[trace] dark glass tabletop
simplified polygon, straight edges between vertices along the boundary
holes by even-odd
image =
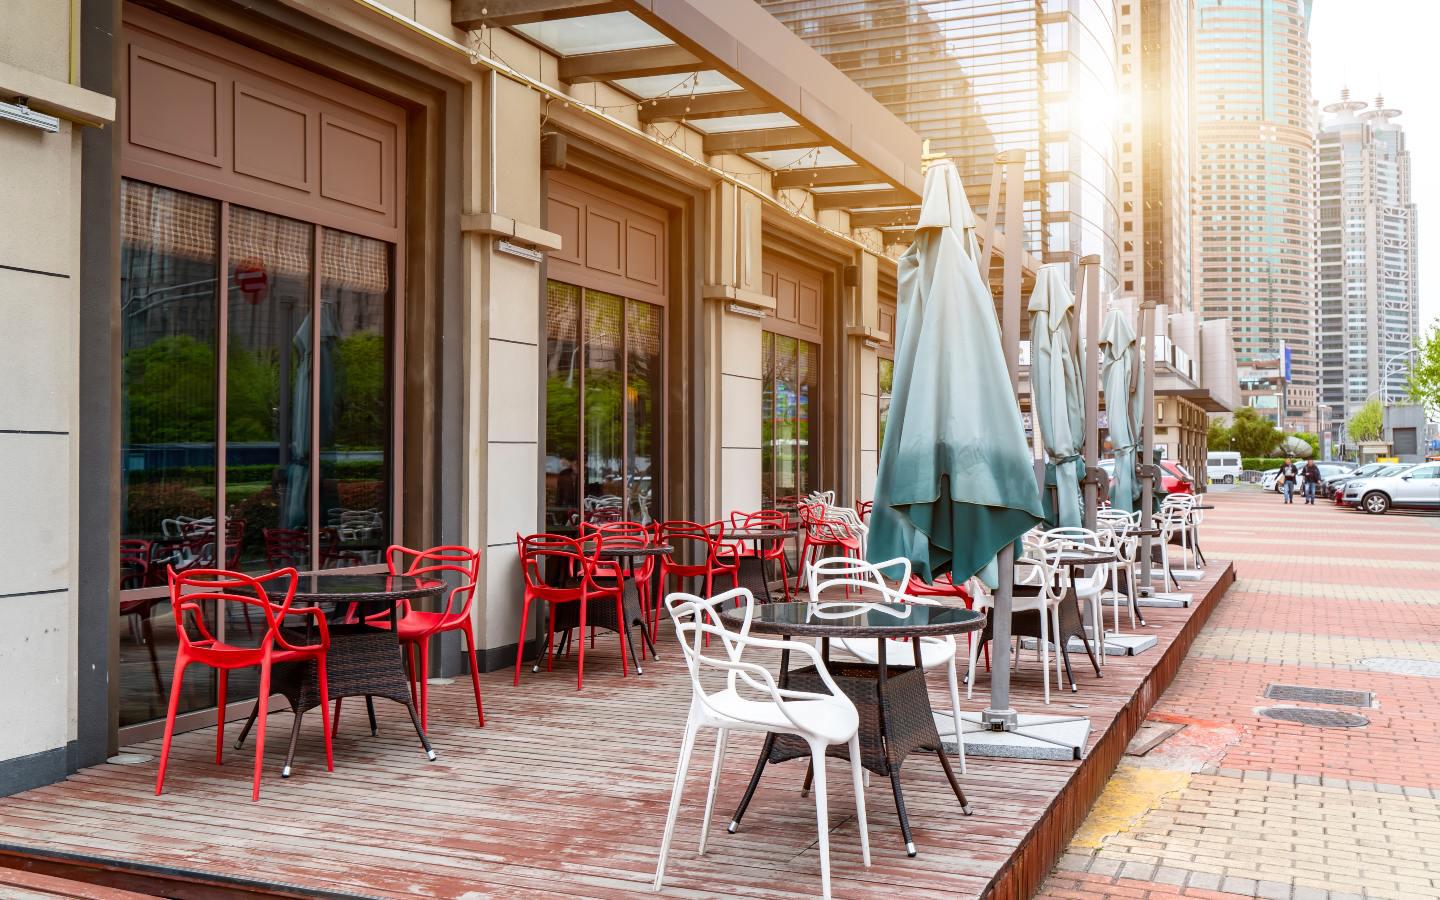
[[[774,539],[794,536],[798,533],[795,529],[759,528],[735,528],[723,530],[723,537],[728,539],[753,540]]]
[[[983,614],[958,606],[911,603],[878,603],[858,601],[835,601],[816,604],[805,602],[784,602],[754,605],[750,631],[755,633],[836,638],[853,637],[886,637],[890,638],[951,635],[980,630],[985,620]],[[744,609],[729,609],[722,614],[727,626],[738,629],[744,618]]]
[[[666,544],[628,545],[621,544],[602,546],[599,552],[600,556],[608,558],[642,557],[649,556],[665,556],[673,553],[673,546]]]
[[[303,575],[298,578],[294,605],[299,606],[314,603],[339,601],[359,603],[391,603],[403,599],[415,599],[439,594],[446,586],[441,581],[410,576],[395,576],[382,573],[370,574],[328,575]],[[265,583],[267,592],[284,594],[284,582],[279,580]]]

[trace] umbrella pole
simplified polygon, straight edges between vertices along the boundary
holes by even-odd
[[[1082,279],[1082,301],[1084,313],[1084,368],[1083,373],[1085,416],[1085,428],[1083,450],[1085,477],[1083,482],[1084,510],[1084,528],[1094,530],[1097,522],[1098,492],[1097,477],[1105,477],[1098,468],[1099,436],[1099,353],[1100,305],[1099,287],[1100,259],[1099,255],[1087,255],[1080,260]]]
[[[1142,551],[1141,556],[1140,592],[1147,595],[1152,592],[1152,538],[1149,533],[1153,524],[1152,508],[1153,502],[1154,455],[1153,447],[1155,362],[1158,345],[1153,324],[1155,304],[1151,301],[1142,301],[1139,312],[1141,337],[1145,351],[1143,367],[1142,436],[1140,447],[1143,458],[1137,470],[1142,483],[1141,510]]]

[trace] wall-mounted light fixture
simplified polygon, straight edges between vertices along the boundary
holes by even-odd
[[[56,133],[59,129],[59,118],[32,110],[28,105],[28,98],[20,97],[13,102],[0,102],[0,120],[13,122],[35,128],[48,133]]]

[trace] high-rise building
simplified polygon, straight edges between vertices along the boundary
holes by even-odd
[[[1401,111],[1387,108],[1378,96],[1372,109],[1363,101],[1351,100],[1347,89],[1339,102],[1325,106],[1317,141],[1317,170],[1319,201],[1319,358],[1320,398],[1341,422],[1372,397],[1387,403],[1405,402],[1407,358],[1418,330],[1416,246],[1416,210],[1411,198],[1411,162],[1402,126],[1396,120]]]
[[[1231,320],[1237,361],[1242,367],[1289,358],[1289,377],[1249,383],[1243,400],[1289,429],[1315,431],[1324,426],[1323,411],[1317,408],[1315,342],[1317,303],[1315,261],[1314,119],[1311,105],[1310,0],[1197,0],[1194,48],[1197,159],[1194,202],[1197,261],[1196,295],[1204,317]]]
[[[1024,152],[1026,161],[1025,214],[1027,249],[1046,261],[1073,262],[1088,254],[1100,255],[1107,288],[1120,287],[1117,155],[1117,5],[1110,0],[1058,3],[1041,0],[970,0],[966,2],[927,2],[923,0],[759,0],[760,4],[884,104],[939,151],[955,159],[977,213],[985,217],[994,156],[1001,151]],[[907,228],[897,216],[895,231]]]
[[[1119,3],[1120,117],[1120,226],[1121,292],[1168,306],[1175,313],[1192,309],[1192,272],[1191,181],[1193,152],[1192,27],[1195,0],[1131,0]]]

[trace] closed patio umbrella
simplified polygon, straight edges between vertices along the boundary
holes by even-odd
[[[954,165],[943,161],[928,169],[915,239],[898,263],[898,306],[892,398],[878,470],[867,550],[871,562],[906,557],[926,583],[948,572],[958,583],[978,572],[992,588],[997,582],[996,554],[1044,518],[1018,405],[1011,387],[992,296],[977,267],[973,230],[975,221]]]
[[[309,521],[310,499],[309,491],[312,442],[311,415],[312,405],[312,320],[308,314],[295,334],[292,342],[298,360],[291,388],[290,415],[289,462],[286,468],[287,491],[282,512],[282,525],[287,528],[304,528]],[[332,434],[334,382],[333,372],[335,349],[339,339],[339,327],[332,304],[322,304],[320,343],[321,396],[319,407],[321,436]]]
[[[1079,484],[1085,472],[1081,449],[1085,425],[1083,383],[1079,361],[1078,333],[1075,324],[1075,299],[1066,283],[1065,264],[1048,264],[1040,268],[1028,306],[1031,317],[1031,364],[1032,404],[1049,465],[1053,468],[1057,493],[1053,520],[1047,513],[1047,520],[1060,526],[1079,527],[1083,517]]]
[[[1104,389],[1109,431],[1114,456],[1115,487],[1111,493],[1111,506],[1128,513],[1135,510],[1141,487],[1135,475],[1139,440],[1142,392],[1139,388],[1139,372],[1135,332],[1120,309],[1111,309],[1101,329],[1099,340],[1101,355],[1101,376]]]

